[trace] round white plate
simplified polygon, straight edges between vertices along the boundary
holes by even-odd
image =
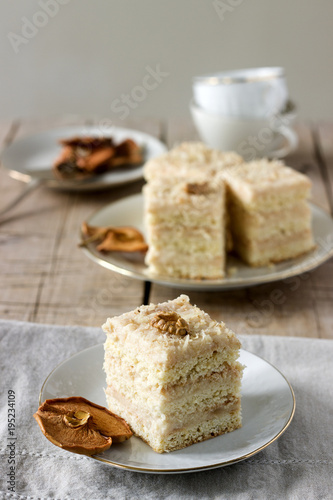
[[[171,453],[158,454],[139,438],[133,437],[126,442],[112,445],[110,449],[92,457],[109,465],[133,471],[152,473],[179,473],[203,470],[229,465],[249,457],[259,452],[276,440],[286,429],[292,420],[295,410],[295,399],[293,391],[289,383],[277,369],[261,358],[245,350],[241,350],[239,361],[245,366],[242,384],[242,411],[243,425],[240,429]],[[104,351],[102,343],[82,351],[57,366],[50,374],[44,383],[40,395],[40,403],[47,399],[62,397],[81,396],[99,405],[106,406],[104,390],[106,383],[103,369]]]
[[[87,191],[107,188],[131,182],[142,178],[143,172],[143,166],[119,168],[92,178],[80,181],[62,181],[53,178],[52,167],[53,163],[61,151],[60,139],[78,136],[112,136],[117,143],[129,137],[144,148],[144,162],[167,151],[166,146],[157,139],[145,133],[124,128],[114,127],[104,130],[96,126],[73,126],[55,129],[24,137],[15,141],[2,152],[1,160],[5,168],[9,170],[11,176],[27,182],[34,178],[41,179],[47,186],[64,190]]]
[[[133,278],[149,281],[178,288],[196,290],[224,290],[245,287],[284,279],[312,270],[330,258],[333,254],[333,219],[317,206],[311,204],[314,237],[317,244],[316,249],[298,258],[289,260],[270,267],[252,268],[246,265],[236,258],[227,258],[227,277],[223,279],[211,280],[202,280],[178,279],[161,276],[150,276],[144,263],[144,258],[141,254],[109,253],[102,253],[97,251],[94,243],[89,244],[82,248],[90,258],[99,264],[111,270]],[[87,222],[94,226],[133,226],[145,233],[143,225],[143,197],[141,193],[110,204],[90,216]],[[238,271],[232,275],[232,269],[236,267]]]

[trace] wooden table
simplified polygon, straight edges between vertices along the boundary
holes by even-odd
[[[92,193],[76,193],[62,192],[40,187],[25,198],[9,213],[6,221],[0,224],[0,318],[63,325],[71,324],[100,326],[107,317],[125,312],[142,304],[144,295],[144,283],[107,270],[90,261],[78,246],[80,224],[94,211],[113,201],[141,190],[143,182],[139,181],[125,186]],[[192,302],[205,310],[215,319],[224,321],[238,333],[324,338],[333,338],[333,259],[311,272],[286,280],[238,290],[211,292],[187,292]],[[286,163],[307,174],[313,181],[313,200],[329,213],[333,214],[333,124],[298,123],[297,128],[300,139],[298,150],[287,158]],[[174,120],[167,123],[147,119],[135,121],[123,121],[119,125],[144,131],[161,139],[171,146],[176,142],[197,138],[189,119]],[[17,121],[0,124],[0,146],[4,146],[24,135],[58,126],[97,122],[91,119],[85,120],[70,117],[51,120]],[[3,166],[0,170],[0,210],[16,196],[24,187],[23,183],[10,177]],[[153,284],[150,293],[150,301],[157,302],[172,299],[179,295],[180,290]]]

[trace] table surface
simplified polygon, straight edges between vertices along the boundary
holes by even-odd
[[[113,201],[141,191],[143,180],[119,187],[92,193],[73,193],[57,191],[40,186],[23,199],[0,223],[0,318],[50,324],[100,326],[109,316],[118,315],[142,304],[145,296],[144,282],[132,279],[110,271],[90,261],[78,246],[80,225],[93,212]],[[230,328],[240,334],[260,334],[333,339],[333,285],[331,279],[333,275],[333,259],[313,271],[292,279],[241,289],[225,291],[188,291],[191,301],[209,313],[214,319],[226,322]],[[313,201],[332,215],[333,211],[333,123],[306,123],[300,122],[295,126],[299,136],[299,148],[285,159],[285,163],[310,176],[313,184]],[[166,121],[154,119],[123,121],[117,125],[146,132],[162,140],[170,147],[180,141],[198,139],[190,120],[185,118]],[[50,119],[22,120],[0,123],[0,145],[1,149],[22,136],[60,126],[99,123],[98,119],[69,117]],[[0,210],[24,189],[24,183],[10,177],[1,165],[0,172]],[[150,302],[159,302],[175,298],[180,293],[179,289],[153,284],[150,291]],[[269,299],[278,295],[278,304]]]

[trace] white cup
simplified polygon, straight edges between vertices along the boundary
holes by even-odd
[[[194,123],[200,136],[201,140],[211,147],[223,151],[235,151],[241,155],[245,161],[250,161],[256,158],[264,157],[273,158],[282,158],[297,148],[298,138],[291,126],[293,115],[280,115],[269,119],[265,118],[242,118],[217,115],[209,112],[195,105],[193,100],[190,105],[190,109]]]
[[[288,91],[284,71],[282,67],[266,67],[262,68],[244,69],[217,73],[213,74],[194,77],[193,82],[193,92],[194,102],[203,109],[211,113],[230,117],[267,118],[277,113],[281,112],[286,105],[288,100]]]

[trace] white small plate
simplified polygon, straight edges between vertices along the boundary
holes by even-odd
[[[295,410],[295,399],[293,391],[288,381],[276,368],[261,358],[245,350],[241,350],[239,361],[245,366],[242,384],[242,411],[243,425],[240,429],[171,453],[158,454],[139,438],[134,437],[123,443],[112,445],[110,449],[92,457],[109,465],[133,471],[151,473],[180,473],[211,469],[232,464],[250,457],[259,452],[276,440],[286,429],[292,420]],[[106,383],[103,369],[104,351],[103,344],[99,344],[82,351],[60,364],[52,371],[43,384],[40,395],[40,404],[46,399],[75,396],[81,396],[99,405],[106,406],[104,390]]]
[[[150,276],[144,263],[144,258],[141,254],[109,253],[101,253],[96,250],[96,245],[92,243],[82,248],[88,256],[100,265],[114,271],[133,278],[149,281],[185,290],[224,290],[245,287],[285,279],[312,270],[330,258],[333,254],[333,219],[317,206],[311,204],[314,237],[317,244],[316,249],[300,257],[282,262],[270,267],[251,268],[235,258],[227,258],[227,277],[223,279],[209,280],[178,279],[161,276]],[[143,225],[143,197],[141,193],[110,204],[106,206],[88,218],[87,222],[94,226],[133,226],[145,233]],[[233,274],[233,268],[237,268],[237,272]]]
[[[10,176],[27,182],[34,178],[43,180],[47,186],[65,190],[88,191],[112,187],[141,179],[143,174],[143,165],[132,167],[118,168],[95,177],[81,181],[63,181],[55,179],[52,172],[53,163],[60,153],[61,147],[58,140],[78,136],[112,136],[117,144],[125,139],[130,138],[144,148],[144,162],[165,152],[167,147],[157,139],[145,133],[139,131],[116,127],[104,130],[96,126],[73,126],[69,127],[59,128],[20,138],[4,150],[1,156],[1,160],[5,168],[10,171]]]

